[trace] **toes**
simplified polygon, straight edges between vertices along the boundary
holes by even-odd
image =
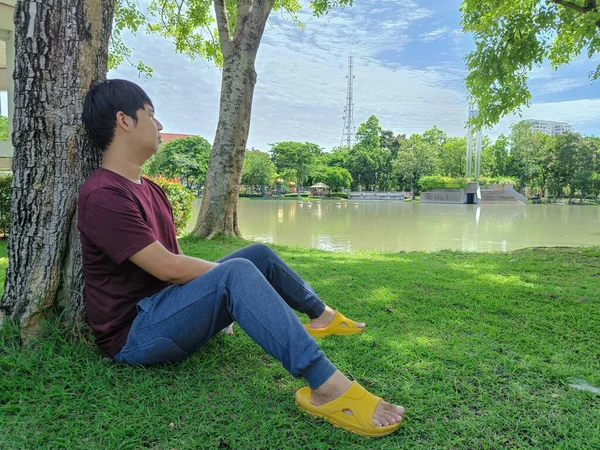
[[[387,426],[391,424],[387,418],[383,416],[377,416],[377,418],[374,418],[373,421],[376,425],[377,426]],[[377,425],[378,422],[381,425]]]

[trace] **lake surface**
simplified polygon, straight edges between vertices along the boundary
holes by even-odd
[[[390,252],[422,250],[429,251],[444,249],[475,251],[509,251],[525,247],[548,246],[579,246],[600,245],[600,206],[581,206],[498,204],[478,205],[416,203],[395,201],[332,201],[261,200],[239,199],[239,228],[245,238],[262,242],[316,248],[333,251],[374,250]],[[196,200],[191,228],[195,223],[200,200]]]

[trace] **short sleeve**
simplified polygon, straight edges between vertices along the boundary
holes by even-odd
[[[136,253],[157,240],[156,235],[144,219],[137,203],[128,193],[113,188],[102,188],[91,192],[87,197],[83,205],[79,205],[83,209],[79,226],[81,232],[97,247],[116,263],[120,264]]]

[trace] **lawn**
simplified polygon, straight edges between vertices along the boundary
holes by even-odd
[[[568,387],[574,377],[600,387],[600,249],[532,249],[506,253],[419,252],[396,254],[365,252],[335,253],[299,248],[273,246],[291,266],[309,281],[327,304],[369,324],[363,335],[320,339],[323,350],[343,372],[380,396],[407,407],[406,419],[399,431],[378,441],[357,437],[300,413],[294,406],[293,394],[304,382],[292,378],[237,327],[235,336],[219,335],[188,361],[149,368],[121,366],[106,359],[90,343],[73,340],[51,323],[48,335],[30,347],[18,349],[13,342],[14,328],[7,327],[0,336],[0,449],[354,449],[476,449],[499,448],[585,449],[600,448],[600,395]],[[238,240],[205,241],[186,238],[180,243],[187,254],[213,260],[246,244]],[[6,267],[6,247],[0,247],[0,263]]]

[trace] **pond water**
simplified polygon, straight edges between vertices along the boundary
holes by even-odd
[[[521,205],[517,204],[498,204],[478,205],[415,203],[396,201],[375,201],[333,200],[311,201],[239,199],[239,228],[244,237],[261,242],[317,248],[331,251],[374,250],[390,252],[423,250],[432,251],[443,249],[474,251],[509,251],[526,247],[549,246],[579,246],[600,245],[600,206]],[[194,205],[195,215],[188,228],[193,228],[200,203],[199,198]]]

